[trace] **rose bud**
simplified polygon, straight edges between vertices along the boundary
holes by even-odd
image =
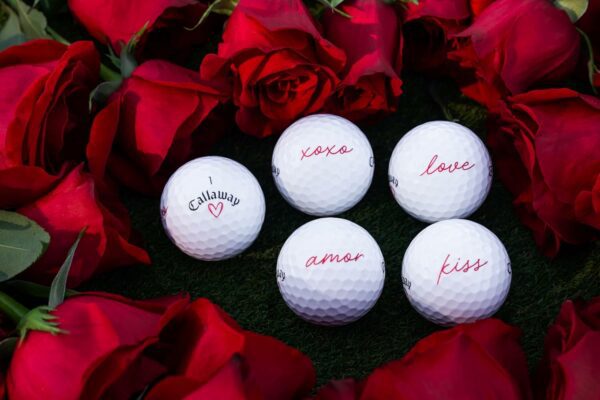
[[[44,254],[20,276],[26,279],[45,284],[50,283],[58,271],[69,249],[82,229],[87,227],[86,232],[80,242],[72,262],[68,282],[69,287],[77,286],[90,278],[95,274],[123,266],[150,262],[148,255],[143,249],[130,242],[132,234],[128,212],[108,187],[99,192],[91,175],[83,171],[80,165],[67,174],[54,189],[44,196],[17,210],[22,214],[35,221],[51,235],[50,245]]]
[[[303,116],[320,111],[339,81],[336,74],[344,67],[345,59],[343,51],[324,39],[308,11],[301,0],[275,0],[271,1],[241,0],[228,20],[217,54],[209,54],[203,60],[200,73],[204,79],[228,82],[231,87],[233,103],[239,108],[235,119],[241,130],[255,136],[264,137],[280,132],[297,119]]]
[[[16,349],[9,368],[7,380],[8,394],[11,399],[26,399],[63,400],[112,398],[117,399],[128,399],[136,397],[151,383],[166,372],[166,368],[155,359],[151,351],[158,343],[162,330],[189,302],[188,297],[178,296],[146,301],[135,301],[116,295],[105,293],[86,293],[68,298],[53,312],[64,333],[53,335],[47,332],[31,331]]]
[[[325,37],[337,46],[345,51],[347,58],[347,64],[343,74],[343,80],[328,101],[327,111],[357,121],[370,117],[379,117],[396,111],[402,83],[398,75],[399,69],[401,39],[399,18],[393,7],[379,0],[351,0],[344,3],[338,8],[352,17],[350,18],[333,11],[326,11],[322,20],[325,31]],[[393,68],[398,62],[398,70]]]
[[[497,0],[490,5],[478,16],[470,27],[456,35],[458,49],[450,53],[449,57],[459,63],[461,67],[470,71],[461,78],[462,92],[492,110],[501,98],[511,94],[522,93],[537,85],[564,80],[573,70],[578,60],[580,43],[579,36],[567,14],[546,0]]]
[[[207,8],[206,2],[195,0],[126,0],[68,0],[69,8],[76,20],[82,24],[92,37],[104,44],[109,45],[118,54],[129,39],[146,26],[145,32],[136,48],[136,53],[141,59],[164,58],[184,59],[193,46],[206,42],[213,27],[212,17],[201,25],[193,29]]]
[[[536,243],[547,257],[556,255],[562,242],[578,244],[594,239],[600,226],[600,136],[597,131],[600,124],[600,100],[592,96],[583,95],[569,89],[547,89],[533,91],[508,98],[506,104],[502,103],[498,113],[493,116],[488,133],[488,140],[498,176],[515,197],[513,203],[522,222],[533,231]]]
[[[544,355],[538,370],[538,399],[559,400],[582,400],[598,398],[598,377],[600,373],[600,365],[598,361],[600,354],[600,297],[596,297],[588,302],[567,300],[563,304],[553,325],[548,329],[544,344]]]
[[[404,65],[410,70],[414,70],[434,75],[449,75],[456,67],[447,61],[447,52],[452,49],[452,43],[451,36],[463,30],[468,24],[471,13],[468,0],[447,1],[421,0],[417,3],[409,2],[403,8],[403,55]]]
[[[90,92],[96,85],[99,78],[99,57],[91,42],[77,42],[68,47],[52,40],[35,40],[0,51],[0,149],[0,208],[12,208],[21,206],[34,200],[51,190],[73,165],[84,160],[90,118],[87,105]]]
[[[462,324],[450,329],[434,333],[418,342],[403,358],[378,368],[359,385],[350,381],[336,382],[324,387],[316,398],[320,400],[350,400],[367,399],[374,400],[401,399],[409,400],[448,399],[471,399],[490,398],[524,400],[532,398],[526,359],[519,343],[520,331],[496,319],[486,319],[470,324]]]
[[[165,363],[174,373],[157,383],[149,392],[146,400],[195,398],[258,399],[270,400],[303,398],[309,394],[315,382],[315,373],[311,362],[305,355],[273,338],[243,330],[226,313],[206,299],[199,299],[192,303],[188,309],[173,321],[161,337],[163,343],[171,343]]]
[[[110,98],[107,105],[100,111],[93,122],[87,152],[91,171],[98,181],[105,181],[108,175],[120,183],[139,192],[150,194],[159,194],[166,181],[174,170],[193,157],[204,154],[222,135],[229,125],[226,119],[213,114],[220,101],[225,99],[224,88],[200,79],[198,73],[162,60],[151,60],[139,65]]]

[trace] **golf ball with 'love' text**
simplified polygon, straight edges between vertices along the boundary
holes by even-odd
[[[451,325],[470,322],[488,317],[495,313],[504,302],[509,291],[512,273],[510,261],[505,248],[498,238],[488,229],[474,222],[461,219],[453,219],[435,223],[426,228],[417,235],[410,244],[404,256],[402,268],[402,279],[405,292],[410,302],[419,313],[432,322],[442,325]]]
[[[372,181],[374,166],[373,152],[367,138],[357,126],[342,117],[325,114],[318,114],[302,118],[291,125],[285,130],[275,146],[272,159],[272,171],[277,188],[288,203],[299,210],[308,214],[318,216],[336,215],[349,209],[361,200],[367,191]]]
[[[358,225],[345,219],[333,218],[322,218],[310,222],[297,229],[285,242],[278,257],[276,274],[279,288],[285,302],[297,315],[310,322],[322,325],[342,325],[350,323],[362,317],[375,305],[382,291],[385,277],[385,266],[383,256],[376,242],[368,232]]]
[[[250,246],[257,236],[263,223],[265,214],[265,200],[260,185],[250,171],[238,162],[223,157],[209,156],[193,160],[180,167],[171,177],[163,190],[161,201],[161,213],[163,226],[170,239],[177,247],[190,256],[205,261],[221,260],[235,256]]]
[[[467,217],[477,210],[485,199],[490,189],[492,178],[492,166],[489,154],[483,143],[471,130],[454,122],[442,121],[431,121],[418,126],[409,131],[397,144],[392,154],[389,166],[389,185],[396,200],[403,209],[412,216],[424,222],[433,222],[446,219]]]

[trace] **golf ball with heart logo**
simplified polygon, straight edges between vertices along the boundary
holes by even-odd
[[[180,167],[170,178],[163,190],[160,207],[163,226],[168,236],[177,247],[190,256],[205,261],[221,260],[235,256],[249,247],[259,234],[265,215],[265,199],[259,183],[246,167],[235,161],[224,157],[208,156],[193,160]]]
[[[385,274],[385,266],[383,256],[377,243],[367,231],[355,223],[339,218],[322,218],[310,222],[297,229],[285,242],[278,257],[276,275],[279,288],[285,302],[298,316],[312,323],[323,325],[344,325],[359,319],[375,305],[383,289]]]
[[[363,198],[369,187],[373,178],[374,160],[372,149],[364,133],[353,123],[341,117],[327,114],[317,114],[300,119],[288,127],[279,138],[274,150],[272,160],[272,171],[277,188],[288,203],[299,210],[308,214],[318,216],[327,216],[339,214],[351,208]]]
[[[402,268],[402,280],[405,292],[411,304],[419,313],[432,322],[442,325],[451,325],[470,322],[492,316],[505,301],[510,287],[512,273],[510,260],[503,244],[490,230],[472,221],[460,219],[452,219],[435,223],[422,230],[411,242],[404,256]]]
[[[454,122],[442,121],[431,121],[418,126],[409,131],[397,144],[392,154],[389,166],[389,185],[398,204],[410,215],[424,222],[433,222],[446,219],[467,217],[477,210],[486,198],[491,186],[492,178],[492,166],[489,154],[483,142],[469,129]]]

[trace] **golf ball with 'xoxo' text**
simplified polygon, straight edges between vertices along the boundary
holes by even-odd
[[[405,292],[410,302],[419,313],[432,322],[442,325],[451,325],[470,322],[488,317],[495,313],[504,302],[509,291],[512,273],[510,261],[505,248],[496,235],[483,226],[471,221],[460,219],[451,219],[432,224],[419,233],[411,242],[404,256],[402,268],[402,280]]]
[[[389,166],[389,185],[398,204],[413,217],[425,222],[433,222],[446,219],[467,217],[477,210],[485,199],[491,187],[492,175],[492,166],[489,154],[483,143],[471,130],[454,122],[442,121],[434,121],[425,123],[414,128],[401,138],[393,151]]]
[[[244,166],[235,161],[223,157],[209,156],[193,160],[180,167],[171,177],[163,190],[161,201],[161,214],[163,226],[168,236],[177,247],[190,256],[205,261],[221,260],[235,256],[251,245],[260,231],[265,215],[265,201],[263,193],[257,180]]]
[[[321,218],[305,224],[292,233],[282,247],[277,262],[277,279],[279,288],[285,302],[297,315],[310,322],[322,325],[342,325],[350,323],[362,317],[375,305],[382,291],[385,277],[385,266],[383,256],[376,242],[367,231],[355,223],[339,218]]]
[[[361,200],[367,191],[372,181],[374,166],[373,152],[367,138],[357,126],[342,117],[325,114],[316,114],[298,120],[285,130],[275,146],[272,159],[272,171],[277,188],[288,203],[299,210],[308,214],[318,216],[336,215],[349,209]]]

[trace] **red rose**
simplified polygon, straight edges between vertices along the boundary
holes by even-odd
[[[297,350],[287,346],[273,338],[243,330],[226,314],[219,308],[207,300],[199,299],[192,304],[169,328],[163,335],[162,340],[175,346],[169,350],[170,356],[167,363],[173,374],[159,382],[148,394],[147,400],[192,398],[197,399],[258,399],[271,400],[301,398],[310,392],[315,382],[315,372],[309,359]]]
[[[201,77],[210,80],[228,80],[232,86],[234,104],[239,107],[235,121],[244,132],[260,137],[264,137],[281,131],[298,118],[321,110],[338,83],[337,73],[343,68],[345,61],[343,52],[322,37],[308,11],[301,0],[275,0],[271,1],[241,0],[228,20],[217,55],[209,54],[203,60],[201,67]]]
[[[40,224],[51,236],[50,245],[42,257],[22,274],[25,278],[42,283],[49,283],[53,279],[65,258],[68,250],[81,230],[87,226],[86,234],[81,240],[73,260],[69,276],[69,286],[76,286],[97,274],[120,266],[151,262],[146,252],[130,242],[132,236],[130,223],[127,211],[110,190],[105,187],[100,194],[92,177],[79,166],[70,172],[51,192],[32,203],[20,208],[19,212]]]
[[[326,396],[318,395],[319,400],[359,400],[417,399],[421,400],[434,399],[528,399],[532,397],[525,356],[519,344],[520,331],[495,319],[487,319],[471,324],[465,324],[433,334],[419,341],[408,354],[400,360],[389,363],[377,369],[360,385],[353,385],[351,381],[335,382],[321,390]]]
[[[550,89],[533,91],[508,98],[507,104],[499,108],[499,114],[493,117],[488,136],[489,144],[499,177],[515,197],[514,204],[521,220],[533,231],[536,242],[546,255],[553,256],[558,252],[561,242],[576,244],[593,239],[600,227],[600,139],[598,128],[600,124],[600,100],[594,97],[583,95],[568,89]]]
[[[406,4],[403,13],[403,26],[404,44],[403,55],[404,63],[408,69],[430,73],[448,75],[450,66],[447,60],[447,52],[453,48],[450,40],[450,36],[461,31],[466,25],[471,14],[468,0],[449,1],[421,0],[417,4],[410,2]]]
[[[91,42],[77,42],[68,47],[52,40],[36,40],[0,51],[0,140],[0,208],[14,208],[32,201],[49,191],[75,162],[83,162],[89,115],[87,103],[90,92],[97,83],[99,74],[99,57]]]
[[[8,395],[12,399],[42,400],[97,399],[105,398],[128,399],[137,393],[141,393],[147,385],[166,372],[166,368],[155,359],[151,350],[158,345],[160,334],[166,325],[185,307],[189,300],[181,296],[149,301],[134,301],[115,295],[103,293],[88,293],[68,298],[55,312],[61,328],[68,333],[55,335],[33,330],[16,349],[7,376]]]
[[[130,78],[125,79],[121,87],[110,99],[94,120],[87,149],[87,153],[91,171],[98,180],[104,180],[106,173],[121,183],[143,193],[159,193],[171,173],[182,164],[197,155],[204,153],[222,134],[228,125],[225,120],[218,120],[211,114],[223,97],[223,90],[212,84],[201,80],[198,73],[161,60],[152,60],[144,63],[136,68]]]
[[[145,59],[170,57],[180,59],[187,57],[192,46],[205,42],[209,35],[210,25],[205,23],[196,29],[190,31],[184,28],[194,27],[207,8],[206,3],[198,0],[126,0],[68,0],[69,7],[73,15],[87,30],[93,37],[102,43],[110,46],[119,54],[123,45],[146,24],[148,24],[146,31],[137,47],[137,53]]]
[[[449,53],[449,57],[459,62],[462,67],[472,71],[473,76],[464,80],[462,89],[465,94],[490,108],[495,107],[499,99],[507,95],[521,93],[539,84],[563,80],[571,73],[576,65],[579,54],[579,35],[565,12],[555,7],[552,2],[545,0],[497,0],[487,7],[475,20],[471,26],[456,36],[459,40],[458,50]]]
[[[340,9],[353,17],[348,18],[332,11],[327,11],[323,17],[326,38],[346,52],[347,62],[342,81],[331,97],[326,108],[328,112],[356,121],[375,116],[383,116],[397,110],[398,99],[401,93],[402,82],[396,71],[400,71],[401,59],[400,22],[394,8],[378,0],[352,0],[341,4]]]
[[[563,303],[560,312],[555,321],[548,330],[545,340],[545,351],[538,373],[539,399],[544,398],[550,400],[590,400],[600,398],[600,393],[598,389],[598,378],[600,374],[600,303],[600,296],[588,302],[569,300]]]

